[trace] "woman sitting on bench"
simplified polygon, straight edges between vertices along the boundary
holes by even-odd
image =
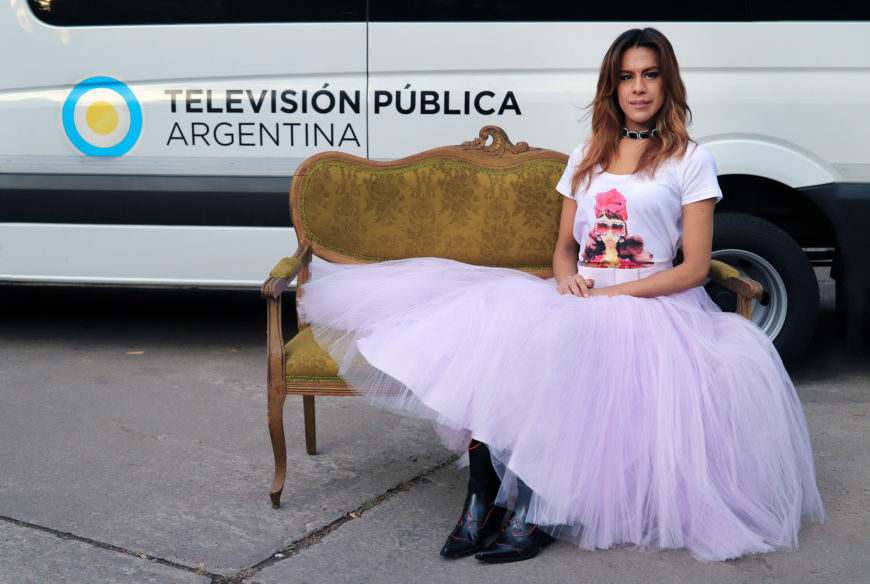
[[[530,559],[554,538],[570,540],[589,550],[628,544],[640,549],[685,548],[699,560],[721,560],[795,546],[802,517],[821,521],[824,512],[816,484],[809,436],[799,400],[772,344],[749,320],[718,310],[702,288],[710,264],[714,204],[721,198],[715,164],[709,152],[688,138],[686,93],[671,45],[662,34],[650,28],[620,34],[604,57],[592,110],[592,138],[574,150],[557,190],[564,195],[560,232],[553,260],[555,279],[544,280],[513,270],[473,266],[433,257],[362,265],[316,265],[299,307],[319,342],[340,364],[339,374],[361,392],[375,397],[400,386],[399,397],[381,400],[432,419],[448,447],[468,447],[470,476],[465,506],[441,553],[449,559],[473,554],[484,563]],[[680,246],[685,259],[675,267],[672,262]]]

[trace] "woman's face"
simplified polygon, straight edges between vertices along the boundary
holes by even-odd
[[[654,128],[656,116],[664,103],[664,88],[656,52],[646,47],[628,48],[623,55],[617,89],[617,96],[619,105],[625,116],[625,125],[629,130],[640,131]]]

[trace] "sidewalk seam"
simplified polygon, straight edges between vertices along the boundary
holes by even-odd
[[[215,574],[203,569],[188,566],[145,553],[137,552],[115,545],[51,528],[0,515],[0,520],[22,527],[38,530],[55,536],[61,539],[81,542],[98,548],[120,553],[203,576],[207,577],[213,582],[225,581],[227,577]]]
[[[344,514],[325,526],[306,534],[289,545],[272,554],[269,558],[242,570],[231,578],[215,582],[215,584],[232,583],[240,582],[254,575],[263,569],[281,561],[291,558],[303,550],[320,542],[330,533],[345,524],[360,517],[368,511],[397,494],[407,491],[419,484],[429,482],[429,476],[457,460],[459,456],[455,454],[432,467],[423,471],[410,479],[403,481],[380,495],[363,503],[353,510]]]
[[[429,476],[457,460],[459,455],[453,455],[415,476],[396,485],[375,498],[366,501],[353,510],[344,514],[328,524],[303,536],[292,543],[272,554],[266,559],[240,571],[232,576],[225,576],[148,554],[131,550],[112,544],[1,515],[0,520],[19,526],[45,532],[61,539],[81,542],[99,548],[135,557],[169,567],[182,570],[209,578],[212,584],[239,584],[244,580],[253,576],[265,568],[283,560],[294,556],[303,550],[322,541],[327,535],[346,523],[359,518],[368,511],[399,493],[407,491],[417,485],[429,482]]]

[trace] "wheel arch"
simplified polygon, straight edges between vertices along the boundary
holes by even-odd
[[[804,187],[833,183],[842,179],[835,169],[810,152],[795,144],[767,136],[743,135],[720,135],[706,137],[702,142],[713,155],[717,163],[720,184],[724,197],[716,212],[746,213],[765,219],[784,230],[804,248],[833,248],[836,244],[836,236],[827,213],[803,192]]]
[[[763,176],[742,174],[719,175],[719,181],[723,194],[723,198],[716,208],[717,213],[743,213],[761,218],[772,223],[787,233],[803,248],[814,248],[819,249],[836,247],[836,233],[829,217],[816,203],[801,190]]]
[[[793,143],[766,136],[744,135],[738,136],[726,135],[708,137],[702,140],[703,144],[711,153],[716,161],[719,173],[723,175],[737,174],[742,175],[762,176],[796,189],[803,187],[840,181],[840,174],[830,165],[812,153]]]

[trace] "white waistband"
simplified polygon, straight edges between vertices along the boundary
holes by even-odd
[[[578,266],[578,272],[586,278],[594,280],[597,286],[607,286],[619,284],[625,282],[637,280],[668,269],[672,266],[665,262],[645,268],[628,269],[606,268]]]

